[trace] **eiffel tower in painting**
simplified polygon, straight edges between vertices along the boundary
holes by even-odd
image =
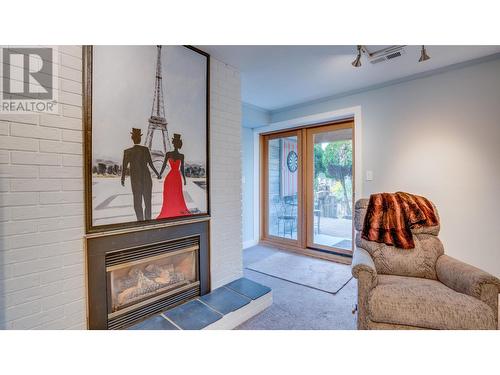
[[[150,150],[152,157],[153,163],[162,163],[165,155],[171,148],[166,119],[165,114],[165,108],[163,96],[162,74],[161,55],[162,46],[157,46],[157,52],[156,73],[154,89],[153,105],[152,106],[151,115],[148,121],[149,124],[146,138],[144,143]],[[161,138],[162,149],[153,149],[153,139],[157,133]]]

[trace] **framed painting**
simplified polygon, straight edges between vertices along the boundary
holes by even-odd
[[[84,68],[83,93],[84,110],[86,189],[86,219],[87,233],[176,221],[182,221],[209,216],[209,54],[190,46],[84,46],[83,51]]]

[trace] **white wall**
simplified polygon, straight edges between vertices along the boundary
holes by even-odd
[[[255,219],[254,207],[255,203],[253,188],[255,179],[254,178],[254,135],[252,129],[264,126],[270,124],[270,112],[258,107],[251,105],[247,103],[243,103],[242,108],[242,161],[243,183],[243,197],[242,204],[243,218],[242,222],[243,244],[243,248],[247,248],[258,244],[258,235],[256,238],[254,225]]]
[[[59,100],[62,104],[62,115],[39,114],[15,115],[0,114],[0,175],[1,179],[0,214],[0,328],[16,329],[39,328],[46,329],[85,328],[85,302],[83,238],[84,230],[81,89],[81,47],[59,47]]]
[[[243,238],[243,247],[246,248],[255,245],[257,241],[254,241],[254,230],[253,226],[254,220],[254,214],[253,207],[254,203],[253,194],[253,176],[254,172],[253,167],[254,152],[253,143],[253,131],[249,128],[242,128],[242,165],[243,181],[242,189],[243,193],[242,202],[243,218],[242,222],[243,232],[242,234]]]
[[[252,105],[247,103],[243,103],[242,108],[242,121],[243,127],[250,128],[258,127],[270,124],[270,112],[261,108]]]
[[[240,76],[237,70],[219,61],[212,58],[211,62],[210,153],[210,169],[211,241],[211,266],[212,288],[213,289],[242,276],[242,193],[241,150],[242,146],[241,135],[241,101]]]
[[[341,98],[306,104],[283,111],[272,113],[272,124],[321,113],[359,106],[361,111],[362,127],[362,176],[368,170],[373,171],[374,181],[363,181],[362,196],[368,197],[371,193],[402,190],[426,196],[436,203],[441,216],[441,238],[448,254],[500,276],[500,200],[498,196],[500,188],[500,58],[422,78]]]
[[[83,238],[84,226],[81,89],[81,47],[77,46],[60,47],[60,87],[59,97],[62,107],[62,115],[0,115],[0,329],[77,329],[86,327],[85,287]],[[211,58],[210,126],[211,168],[211,265],[212,287],[217,287],[242,275],[241,203],[241,116],[240,79],[238,71]]]

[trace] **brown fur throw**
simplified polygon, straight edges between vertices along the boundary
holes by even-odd
[[[371,195],[364,222],[362,234],[362,238],[369,241],[373,241],[405,249],[410,249],[415,247],[412,234],[411,229],[426,226],[434,226],[438,224],[438,220],[431,203],[424,197],[402,192],[395,193],[380,193]]]

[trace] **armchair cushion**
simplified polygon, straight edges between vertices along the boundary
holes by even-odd
[[[488,305],[473,297],[455,291],[438,281],[419,278],[384,275],[378,275],[378,284],[371,292],[368,303],[368,312],[370,320],[375,322],[420,327],[432,329],[496,329],[496,318],[493,311]]]
[[[438,279],[450,288],[458,292],[466,294],[470,296],[475,297],[491,305],[496,306],[498,295],[500,292],[500,280],[484,271],[446,255],[442,255],[436,262],[436,268]]]
[[[361,236],[359,232],[356,235],[356,246],[365,249],[372,257],[378,273],[383,274],[425,278],[430,279],[437,279],[435,268],[436,260],[445,252],[442,244],[438,237],[427,234],[420,234],[414,235],[415,249],[404,250],[396,247],[365,240]]]

